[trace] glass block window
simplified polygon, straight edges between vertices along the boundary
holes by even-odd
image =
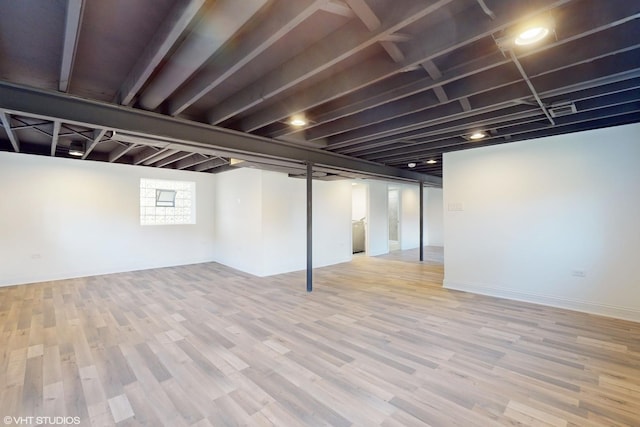
[[[140,225],[149,225],[186,224],[196,224],[195,211],[195,182],[183,181],[175,181],[148,179],[140,179]]]
[[[156,207],[175,207],[175,203],[176,191],[174,190],[160,189],[156,189]]]

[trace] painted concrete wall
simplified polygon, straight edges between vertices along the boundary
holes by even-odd
[[[426,244],[432,246],[444,246],[444,224],[443,191],[441,188],[424,188],[424,195],[425,204],[424,211],[425,237]]]
[[[418,185],[403,184],[401,187],[400,196],[401,210],[400,214],[401,220],[400,232],[401,236],[401,249],[405,250],[419,247],[419,226],[420,216],[419,193],[419,189]]]
[[[292,178],[280,173],[245,168],[217,174],[215,209],[215,242],[216,260],[228,266],[259,276],[263,276],[298,270],[306,269],[306,184],[304,180]],[[313,217],[314,221],[313,246],[313,266],[318,267],[351,260],[351,183],[347,180],[331,182],[313,181]]]
[[[388,182],[373,180],[368,180],[368,224],[367,253],[370,257],[388,253],[389,251],[389,236],[388,213]]]
[[[3,200],[0,208],[0,285],[27,283],[201,262],[213,261],[213,192],[215,177],[211,175],[161,169],[0,152],[0,192]],[[195,181],[196,185],[196,225],[140,226],[139,190],[141,178]]]
[[[444,173],[445,287],[563,307],[640,321],[640,227],[638,223],[640,216],[640,138],[640,124],[622,126],[445,154]]]
[[[214,221],[213,245],[215,253],[215,260],[230,267],[256,275],[262,275],[262,171],[247,168],[216,174],[214,197],[214,210],[209,214]]]

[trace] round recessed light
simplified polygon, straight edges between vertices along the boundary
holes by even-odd
[[[414,168],[416,167],[416,163],[415,162],[411,162],[406,165],[410,168]]]
[[[525,45],[529,45],[537,42],[543,39],[548,35],[550,31],[548,27],[542,26],[537,26],[533,27],[530,27],[521,32],[515,39],[515,44],[520,46]]]
[[[426,163],[429,164],[436,164],[437,162],[437,160],[433,159],[429,159],[431,160],[427,160]]]
[[[296,115],[291,118],[289,122],[292,126],[299,127],[301,127],[307,125],[307,121],[305,117],[301,115]]]
[[[483,138],[487,136],[486,135],[484,132],[478,131],[476,132],[475,132],[470,135],[469,134],[469,139],[474,140],[478,140]]]

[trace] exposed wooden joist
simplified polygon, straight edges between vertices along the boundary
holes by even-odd
[[[159,162],[154,166],[159,167],[164,167],[172,163],[174,163],[191,156],[194,154],[190,152],[178,152]]]
[[[344,1],[338,0],[329,0],[322,5],[321,9],[327,12],[349,18],[356,17],[353,11]]]
[[[484,127],[489,127],[503,123],[507,125],[520,121],[526,123],[542,116],[542,112],[536,109],[521,110],[533,107],[529,105],[515,105],[508,108],[502,109],[498,114],[488,110],[480,115],[466,116],[457,120],[444,122],[440,124],[428,123],[425,128],[396,134],[391,138],[384,138],[372,139],[337,151],[342,154],[359,155],[363,153],[382,152],[390,153],[395,142],[411,140],[412,145],[401,150],[410,154],[412,146],[465,133],[470,129],[478,128],[478,123],[482,123]],[[635,77],[610,83],[600,80],[597,86],[588,88],[579,84],[572,87],[571,98],[582,106],[585,100],[622,92],[637,91],[640,87],[640,70],[636,70]],[[564,99],[569,93],[564,89],[557,92],[553,90],[545,93],[545,97],[552,100],[556,97]],[[495,129],[491,134],[496,136]]]
[[[268,106],[243,120],[242,130],[251,131],[283,119],[294,113],[303,111],[389,77],[411,66],[417,65],[476,40],[486,37],[524,18],[566,3],[572,0],[541,0],[534,3],[527,14],[523,17],[521,5],[510,2],[501,2],[497,8],[500,18],[495,21],[488,20],[478,21],[478,16],[486,16],[481,14],[466,13],[456,16],[457,30],[456,37],[452,39],[434,37],[434,34],[450,32],[450,22],[446,21],[415,37],[405,48],[407,59],[401,64],[380,64],[377,59],[373,58],[312,87],[305,89],[305,96]],[[259,91],[258,86],[254,90]]]
[[[143,164],[147,166],[155,163],[166,158],[175,154],[179,151],[178,150],[167,148],[160,150],[159,152],[152,156],[148,159],[142,162]]]
[[[203,163],[211,159],[210,158],[199,153],[191,153],[191,156],[177,162],[174,168],[181,170]]]
[[[216,168],[228,164],[228,162],[221,158],[214,158],[207,161],[206,161],[195,166],[193,170],[197,172],[201,172]]]
[[[495,110],[491,109],[477,115],[462,115],[457,119],[431,125],[425,128],[398,134],[390,138],[381,138],[352,145],[335,150],[343,154],[356,155],[363,153],[374,153],[380,151],[386,151],[398,148],[398,144],[404,144],[403,149],[410,150],[410,148],[429,141],[458,137],[463,134],[468,133],[469,129],[476,129],[481,122],[482,127],[517,121],[531,121],[542,117],[542,112],[529,106],[516,105]]]
[[[84,6],[84,0],[67,0],[67,4],[64,39],[62,57],[59,84],[58,89],[64,93],[68,90],[76,52],[81,27],[82,17]]]
[[[209,123],[217,124],[262,102],[267,99],[272,97],[327,69],[341,61],[371,46],[390,34],[394,33],[435,11],[453,0],[441,0],[434,3],[425,4],[423,0],[408,0],[405,8],[395,8],[376,31],[371,32],[362,30],[361,25],[346,25],[331,34],[266,75],[261,79],[249,85],[210,111],[207,116]]]
[[[569,116],[565,122],[559,124],[554,128],[546,120],[530,123],[525,123],[513,128],[508,128],[507,133],[499,137],[492,137],[479,142],[472,143],[474,148],[528,139],[594,129],[603,125],[608,126],[613,126],[630,123],[637,122],[640,117],[640,106],[630,103],[627,104],[584,113],[583,115]],[[425,158],[447,152],[469,148],[469,142],[462,139],[438,141],[420,149],[420,157]],[[409,157],[400,155],[390,160],[391,164],[402,163],[408,158],[415,159],[409,152]]]
[[[619,74],[622,79],[626,78],[627,71],[640,68],[640,58],[635,50],[599,59],[597,65],[588,62],[569,68],[563,68],[535,78],[539,93],[565,88],[570,92],[571,83],[576,83],[576,76],[580,76],[579,81],[592,81],[595,85],[599,79]],[[390,122],[381,121],[372,125],[345,132],[331,138],[330,146],[334,147],[348,145],[359,142],[368,141],[380,137],[393,135],[401,131],[407,131],[428,126],[434,120],[438,120],[445,116],[452,120],[456,115],[464,112],[459,103],[448,103],[401,116]],[[517,100],[527,99],[531,97],[531,93],[527,84],[521,80],[508,85],[496,86],[488,80],[496,77],[499,81],[499,76],[493,76],[487,72],[485,79],[480,74],[456,87],[449,85],[450,99],[457,99],[469,94],[469,89],[473,93],[484,92],[483,96],[474,98],[474,110],[492,106],[496,107],[502,104],[510,104]],[[484,90],[479,90],[484,84],[488,84]],[[382,114],[381,110],[375,114]]]
[[[64,95],[64,94],[15,85],[0,81],[0,108],[8,112],[21,112],[37,118],[57,118],[66,122],[99,129],[106,128],[175,140],[194,149],[220,149],[228,153],[250,153],[268,158],[285,159],[300,161],[312,161],[316,164],[341,170],[358,172],[370,176],[385,177],[416,181],[421,179],[433,185],[441,185],[441,179],[354,158],[339,155],[321,150],[298,146],[190,121],[173,118],[150,112]],[[136,156],[138,165],[144,159]]]
[[[10,123],[11,119],[9,114],[3,111],[0,111],[0,119],[2,122],[3,127],[13,147],[15,152],[20,152],[20,143],[15,134],[12,128]]]
[[[448,134],[438,134],[433,137],[416,141],[413,145],[400,149],[396,148],[380,149],[373,152],[369,151],[358,154],[373,161],[378,158],[394,161],[403,161],[406,157],[412,158],[418,152],[422,153],[428,149],[447,147],[469,141],[458,137],[468,133],[470,129],[484,128],[485,129],[491,125],[491,120],[481,120],[473,126],[462,127],[456,123],[451,123],[452,131]],[[577,123],[598,118],[598,114],[612,116],[633,113],[640,109],[640,104],[635,102],[637,98],[631,89],[623,95],[618,94],[606,96],[607,100],[594,100],[588,99],[580,102],[580,109],[578,113],[563,117],[559,119],[565,125],[571,123]],[[535,109],[531,111],[536,116],[520,115],[512,115],[512,119],[505,121],[496,121],[501,124],[499,131],[490,132],[492,137],[524,133],[549,127],[548,123],[539,109]],[[477,142],[473,142],[474,147]],[[532,106],[528,108],[536,108]]]
[[[380,20],[366,2],[365,0],[346,0],[346,2],[356,15],[370,31],[374,31],[378,29],[382,24]]]
[[[192,21],[205,2],[205,0],[180,0],[176,4],[156,33],[125,80],[116,96],[115,102],[125,105],[129,105],[138,91],[142,88],[143,84],[148,80],[152,73],[165,57],[188,26]]]
[[[138,99],[138,104],[147,110],[154,110],[182,85],[197,71],[245,24],[263,7],[268,0],[217,0],[204,7],[201,16],[195,21],[195,25],[176,49],[171,51],[171,55],[163,64],[144,88]]]
[[[414,37],[408,34],[399,33],[395,33],[387,36],[382,39],[381,41],[385,41],[397,43],[400,42],[408,42]]]
[[[383,107],[369,109],[364,113],[353,114],[341,119],[336,119],[328,123],[319,125],[307,130],[306,135],[308,139],[325,138],[331,135],[336,135],[357,127],[360,128],[392,118],[388,112],[393,111],[395,117],[403,116],[431,108],[443,103],[443,100],[439,97],[437,101],[422,96],[414,98],[406,98],[388,103]],[[452,76],[446,74],[439,80],[433,82],[431,86],[434,90],[443,83],[447,82],[447,98],[444,102],[464,98],[469,98],[475,95],[522,81],[522,77],[510,63],[504,62],[500,67],[477,72],[463,79],[449,80]],[[536,73],[540,76],[555,72],[561,72],[566,68],[594,60],[602,55],[625,55],[626,46],[620,51],[612,51],[603,42],[602,45],[593,43],[592,49],[560,56],[548,65],[544,72]],[[575,81],[575,75],[567,75],[568,82]],[[461,104],[463,111],[467,104],[463,100]],[[408,103],[407,99],[414,99]],[[425,81],[425,86],[430,84]]]
[[[615,14],[597,15],[590,16],[590,22],[579,21],[578,25],[563,28],[563,38],[553,43],[545,44],[533,49],[529,49],[521,54],[533,57],[548,49],[554,49],[565,44],[584,43],[584,37],[589,36],[590,50],[568,48],[565,54],[546,57],[545,61],[529,61],[528,66],[531,70],[532,76],[547,72],[551,69],[565,67],[569,64],[575,64],[585,61],[591,61],[602,56],[611,54],[611,40],[607,37],[599,37],[600,32],[620,26],[619,32],[627,33],[621,39],[629,39],[628,49],[635,49],[633,41],[638,39],[637,31],[633,34],[629,34],[624,24],[628,22],[628,15],[631,9],[628,4],[623,8],[617,6]],[[390,101],[436,87],[424,80],[424,82],[371,95],[368,99],[364,97],[352,100],[350,107],[324,113],[316,113],[314,119],[316,127],[323,127],[322,123],[334,121],[341,116],[348,116],[364,110],[376,107]],[[456,67],[454,72],[448,71],[438,80],[433,83],[445,84],[482,71],[502,65],[508,62],[508,58],[501,54],[495,54],[495,63],[490,57],[481,58],[462,67]],[[316,134],[322,139],[323,132],[317,133],[316,129],[308,130],[308,136]],[[463,100],[463,108],[467,107]]]
[[[133,165],[138,165],[144,162],[158,154],[158,153],[162,151],[161,149],[158,149],[154,147],[145,147],[140,153],[136,154],[133,160]]]
[[[293,2],[276,2],[269,13],[276,18],[263,21],[249,32],[234,49],[227,55],[223,55],[207,66],[195,76],[169,100],[169,113],[174,116],[180,113],[210,91],[221,84],[232,75],[270,47],[297,26],[318,10],[325,2],[321,0],[297,0]]]

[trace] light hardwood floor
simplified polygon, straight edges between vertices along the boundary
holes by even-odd
[[[443,270],[438,251],[428,250],[426,263],[415,262],[417,251],[376,258],[356,257],[353,262],[315,270],[314,293],[305,293],[304,271],[259,279],[213,263],[0,288],[0,416],[78,416],[82,425],[217,426],[495,426],[502,425],[555,426],[640,426],[640,324],[442,289]]]

